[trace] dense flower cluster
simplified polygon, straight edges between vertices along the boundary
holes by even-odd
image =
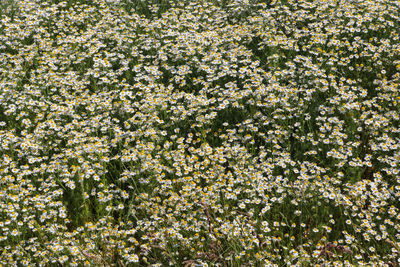
[[[299,0],[163,1],[51,0],[17,0],[0,3],[0,265],[43,266],[58,264],[76,266],[88,265],[193,266],[279,266],[288,265],[361,266],[365,265],[398,266],[400,257],[400,2],[385,0]]]

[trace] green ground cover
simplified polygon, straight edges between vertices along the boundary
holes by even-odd
[[[146,1],[122,0],[6,0],[0,2],[0,265],[11,266],[400,266],[400,40],[400,2],[392,0],[197,0],[193,1],[157,0]]]

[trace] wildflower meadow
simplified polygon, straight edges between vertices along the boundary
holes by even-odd
[[[189,267],[212,266],[400,266],[400,0],[40,0],[0,0],[0,266],[178,266]]]

